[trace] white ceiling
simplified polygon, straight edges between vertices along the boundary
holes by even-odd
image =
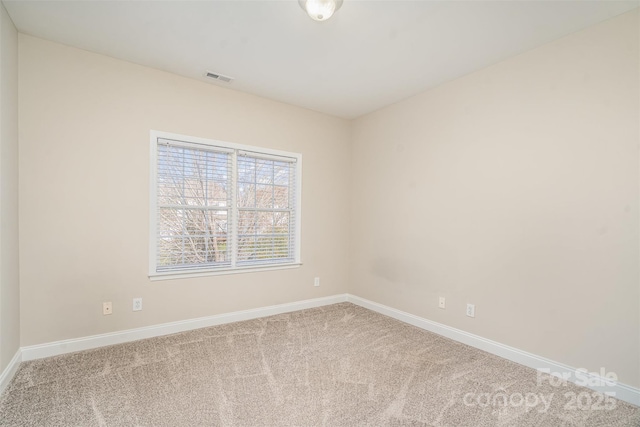
[[[343,6],[328,22],[316,22],[307,17],[295,0],[229,1],[5,1],[4,4],[19,31],[43,38],[204,81],[205,69],[236,78],[232,83],[211,83],[346,118],[353,118],[406,98],[419,92],[617,15],[638,6],[638,1],[401,1],[395,0],[379,1],[345,0]]]

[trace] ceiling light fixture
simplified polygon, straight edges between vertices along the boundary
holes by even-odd
[[[313,20],[318,21],[323,21],[328,20],[341,6],[344,0],[298,0],[300,5]]]

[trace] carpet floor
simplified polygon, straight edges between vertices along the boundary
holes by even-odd
[[[0,398],[0,426],[407,426],[608,426],[640,426],[640,408],[616,400],[605,400],[601,394],[570,384],[555,387],[544,377],[541,385],[536,371],[349,303],[340,304],[213,327],[22,363],[14,379]]]

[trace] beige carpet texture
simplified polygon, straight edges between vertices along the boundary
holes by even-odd
[[[554,386],[536,371],[349,303],[340,304],[229,324],[22,363],[15,377],[0,399],[0,426],[406,426],[601,426],[605,427],[640,426],[640,409],[572,384]]]

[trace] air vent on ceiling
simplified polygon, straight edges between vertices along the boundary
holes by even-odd
[[[207,78],[220,81],[227,83],[231,83],[234,79],[231,77],[225,76],[218,73],[210,72],[212,71],[207,71],[205,75]]]

